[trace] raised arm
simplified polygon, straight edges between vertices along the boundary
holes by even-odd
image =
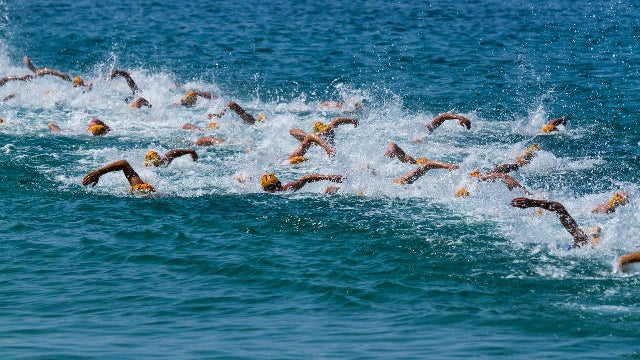
[[[328,124],[333,128],[335,128],[341,125],[346,124],[353,124],[355,128],[356,127],[357,127],[359,123],[358,119],[352,118],[341,117],[337,117],[337,118],[332,119],[330,123]]]
[[[10,81],[28,81],[32,79],[34,77],[31,75],[24,75],[19,77],[15,76],[8,76],[1,79],[0,80],[0,86],[2,86],[6,83]]]
[[[395,142],[390,142],[388,146],[387,150],[384,155],[391,158],[395,157],[399,159],[401,162],[414,164],[416,163],[416,159],[411,156],[403,151]]]
[[[529,198],[520,197],[512,199],[511,205],[515,207],[522,208],[538,207],[548,211],[555,212],[565,229],[574,237],[574,247],[579,247],[589,243],[589,238],[584,231],[580,229],[575,221],[561,203],[552,201],[531,199]]]
[[[282,190],[287,190],[298,191],[308,183],[320,181],[325,180],[337,183],[341,183],[343,179],[343,175],[332,175],[314,174],[310,174],[312,175],[307,175],[295,181],[286,184],[282,186]]]
[[[197,161],[198,157],[197,153],[192,149],[173,149],[175,150],[171,150],[165,154],[165,157],[167,165],[171,163],[175,158],[180,157],[186,155],[191,155],[193,161]]]
[[[516,188],[521,188],[528,194],[530,193],[515,179],[509,175],[505,173],[496,172],[492,172],[484,175],[480,175],[479,178],[484,181],[490,181],[500,179],[505,183],[510,191]]]
[[[256,120],[252,115],[247,112],[239,105],[235,102],[229,102],[228,104],[228,108],[234,111],[235,113],[239,115],[241,119],[247,123],[251,124],[255,124]]]
[[[432,132],[438,127],[446,120],[458,120],[461,126],[465,127],[468,131],[471,127],[471,123],[469,119],[461,115],[449,113],[445,113],[440,115],[433,119],[431,123],[425,126],[429,132]]]
[[[325,150],[328,156],[332,156],[335,155],[335,149],[327,142],[321,137],[316,134],[307,134],[298,147],[291,153],[289,157],[290,159],[295,157],[304,156],[312,144],[315,143],[321,147]]]
[[[120,76],[121,77],[125,78],[126,81],[128,86],[134,95],[136,94],[136,93],[139,89],[137,85],[130,75],[130,73],[126,71],[122,70],[113,70],[111,73],[111,79],[113,79]]]
[[[98,182],[101,176],[107,173],[117,171],[122,171],[132,187],[139,185],[144,183],[139,176],[126,160],[121,160],[112,163],[90,173],[85,176],[82,181],[82,185],[86,186],[88,185],[95,186]]]
[[[623,255],[619,258],[619,266],[622,271],[626,271],[627,270],[623,267],[628,264],[640,262],[640,251],[638,252],[630,253]]]

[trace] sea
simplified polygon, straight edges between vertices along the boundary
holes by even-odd
[[[27,81],[7,81],[0,89],[0,279],[0,359],[640,359],[640,267],[618,268],[619,256],[640,250],[640,129],[640,3],[620,0],[404,1],[356,0],[314,1],[0,0],[0,77],[34,75]],[[337,117],[356,118],[358,125],[344,124],[335,129],[335,157],[313,144],[305,155],[308,161],[293,165],[287,159],[300,143],[288,131],[295,128],[309,133],[317,121],[328,122]],[[516,196],[560,202],[582,229],[601,226],[601,242],[573,249],[573,239],[552,211],[510,206]],[[459,170],[432,169],[410,185],[393,181],[418,167],[384,155],[391,141],[412,156],[456,164]],[[510,190],[502,181],[481,181],[468,175],[475,169],[484,172],[513,161],[534,143],[541,147],[530,163],[509,174],[525,187]],[[105,173],[94,187],[81,185],[86,174],[123,159],[157,192],[134,195],[122,171]],[[294,192],[266,193],[261,186],[261,176],[272,172],[285,184],[310,174],[343,175],[342,183],[315,181]],[[151,149],[163,154],[173,149],[194,149],[199,157],[181,156],[167,166],[144,167],[144,155]],[[53,69],[93,84],[89,90],[53,75],[35,76],[22,60],[26,55],[38,69]],[[424,126],[441,113],[456,113],[471,120],[470,130],[449,119],[430,134]],[[592,213],[593,207],[608,202],[618,190],[630,196],[627,204],[608,214]],[[215,118],[233,100],[261,121],[249,125],[231,110]],[[91,118],[102,119],[112,130],[104,136],[92,136],[86,129]],[[211,99],[200,97],[192,107],[178,105],[186,91],[211,92]],[[113,70],[128,71],[140,90],[134,96],[123,77],[110,78]],[[565,116],[566,124],[547,134],[540,130],[549,120]],[[218,136],[226,141],[212,146],[195,146],[201,136]],[[152,108],[131,109],[128,104],[139,95],[150,101]],[[336,194],[324,193],[328,186],[340,187]],[[49,131],[49,122],[57,123],[60,132]],[[203,130],[182,129],[187,122]],[[464,187],[469,196],[455,196]]]

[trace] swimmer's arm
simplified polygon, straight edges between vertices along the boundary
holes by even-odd
[[[396,157],[402,162],[415,164],[416,162],[415,158],[414,158],[408,154],[405,153],[395,142],[390,142],[388,146],[387,150],[384,155],[391,158]]]
[[[338,183],[342,183],[343,175],[334,175],[312,174],[303,176],[303,177],[295,181],[283,185],[282,189],[287,190],[298,191],[307,184],[313,182],[321,181],[325,180]]]
[[[307,135],[307,133],[300,129],[292,128],[289,132],[291,136],[298,140],[299,141],[303,141]]]
[[[514,189],[515,188],[522,188],[528,193],[524,187],[524,186],[520,184],[517,180],[505,173],[493,172],[481,176],[480,179],[485,180],[489,180],[502,179],[503,181],[507,186],[510,191]]]
[[[71,77],[67,74],[59,71],[46,68],[42,69],[38,69],[36,73],[39,76],[49,75],[53,75],[62,78],[62,79],[70,82],[72,81]]]
[[[175,150],[171,150],[165,154],[166,163],[167,165],[171,163],[175,158],[180,157],[186,155],[191,155],[193,161],[197,161],[198,157],[197,153],[192,149],[173,149]]]
[[[628,264],[640,262],[640,251],[623,255],[619,258],[619,266],[622,271],[626,271],[627,270],[623,267]]]
[[[119,76],[124,77],[127,83],[128,87],[129,87],[133,94],[135,94],[139,89],[137,85],[130,75],[130,73],[126,71],[122,70],[113,70],[111,73],[111,79],[113,79]]]
[[[36,74],[38,69],[34,66],[29,57],[25,56],[23,58],[23,62],[27,67],[30,70]]]
[[[232,110],[241,117],[242,120],[250,124],[254,124],[256,121],[254,117],[243,109],[241,106],[234,102],[229,102],[228,104],[228,108]]]
[[[565,116],[562,117],[549,120],[548,125],[552,125],[554,126],[561,125],[565,125],[566,127],[566,123],[567,117]]]
[[[449,113],[445,113],[440,115],[433,119],[431,123],[426,125],[426,128],[431,132],[441,125],[444,121],[453,119],[458,120],[461,126],[465,127],[469,130],[471,127],[471,123],[469,119],[461,115]]]
[[[195,91],[194,93],[198,96],[202,97],[203,98],[210,99],[214,98],[213,94],[211,92],[199,91]]]
[[[455,170],[459,168],[459,166],[448,163],[437,161],[427,160],[424,164],[412,171],[394,180],[394,183],[403,184],[411,184],[417,180],[425,174],[428,170],[435,169],[442,169]]]
[[[97,184],[101,176],[107,173],[117,171],[122,171],[129,182],[131,186],[144,183],[139,176],[126,160],[122,160],[112,163],[90,173],[83,178],[82,183],[84,186],[91,185],[92,187]]]
[[[48,124],[48,128],[49,128],[51,132],[55,132],[56,133],[61,131],[59,127],[56,123],[52,122],[49,122]]]
[[[8,76],[4,78],[0,79],[0,86],[3,86],[6,82],[11,81],[28,81],[32,79],[34,77],[31,75],[26,75],[18,77],[16,76]]]
[[[574,238],[574,247],[579,247],[588,243],[590,238],[580,229],[575,221],[561,203],[552,201],[531,199],[522,197],[512,199],[511,204],[512,206],[520,208],[539,207],[546,210],[556,213],[556,214],[564,227]]]
[[[597,206],[590,211],[593,213],[597,213],[608,214],[614,212],[615,212],[615,208],[607,203],[606,204],[602,204]]]
[[[330,124],[332,128],[335,128],[344,124],[353,124],[355,128],[356,127],[357,127],[359,123],[358,119],[352,118],[340,117],[338,117],[331,120]]]

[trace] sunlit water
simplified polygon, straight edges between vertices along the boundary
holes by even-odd
[[[605,358],[638,356],[638,268],[623,274],[615,265],[620,254],[640,250],[638,189],[639,131],[637,5],[614,2],[433,2],[429,3],[335,2],[330,6],[301,2],[262,4],[214,2],[164,4],[156,2],[78,2],[0,2],[0,76],[28,74],[21,57],[28,55],[38,67],[49,67],[95,82],[89,92],[53,76],[0,86],[0,97],[17,94],[0,105],[0,196],[1,297],[0,353],[3,358],[496,358]],[[581,227],[602,226],[602,240],[597,246],[567,251],[573,240],[553,214],[513,208],[510,199],[526,195],[521,188],[510,191],[500,182],[479,182],[467,175],[476,168],[484,171],[512,161],[533,143],[542,147],[531,163],[512,174],[534,197],[562,202]],[[292,127],[310,131],[314,123],[339,116],[356,117],[360,125],[336,128],[337,155],[329,158],[319,146],[310,148],[307,162],[291,166],[286,159],[299,143],[287,133]],[[285,183],[311,173],[344,174],[338,194],[324,195],[328,182],[311,183],[297,193],[267,194],[261,190],[260,175],[273,172]],[[458,164],[459,171],[433,170],[411,185],[395,185],[393,180],[416,167],[383,156],[391,140],[413,156]],[[94,188],[80,185],[86,173],[123,158],[158,192],[148,196],[131,195],[123,173],[105,174]],[[249,126],[231,111],[216,120],[220,130],[183,131],[185,122],[207,128],[207,114],[220,112],[229,101],[236,101],[254,115],[265,114],[267,120]],[[175,148],[195,148],[200,159],[178,158],[168,167],[150,168],[143,165],[148,149],[164,153]],[[132,95],[123,79],[108,79],[112,69],[129,70],[152,109],[129,109],[127,98]],[[471,131],[450,120],[429,135],[423,126],[442,112],[457,112],[472,120]],[[591,214],[592,207],[608,201],[617,189],[631,194],[631,201],[611,215]],[[210,91],[219,97],[188,108],[174,105],[187,90]],[[113,130],[104,137],[93,137],[85,128],[92,117],[103,119]],[[567,115],[570,121],[555,134],[539,132],[549,119]],[[223,137],[226,142],[210,147],[194,147],[195,140],[204,135]],[[348,104],[343,110],[319,106],[325,99]],[[457,199],[453,194],[464,186],[471,196]],[[55,122],[63,131],[51,134],[46,123]]]

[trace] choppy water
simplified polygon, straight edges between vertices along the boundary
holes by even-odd
[[[229,358],[606,358],[639,356],[638,270],[622,273],[616,267],[618,255],[640,249],[637,177],[640,152],[639,10],[637,4],[614,1],[472,2],[437,1],[414,3],[339,1],[329,5],[305,1],[269,3],[225,2],[24,1],[0,1],[0,76],[28,74],[21,57],[29,56],[38,67],[48,67],[95,81],[92,91],[82,91],[55,77],[41,77],[29,82],[9,82],[0,88],[0,97],[17,96],[0,103],[0,327],[1,358],[176,359]],[[512,208],[508,201],[525,193],[497,183],[477,182],[467,175],[473,169],[487,170],[512,160],[535,142],[542,146],[536,159],[512,175],[537,197],[561,201],[582,227],[602,226],[602,242],[593,249],[564,250],[573,241],[553,214]],[[345,125],[336,130],[337,156],[329,158],[317,147],[308,152],[309,161],[292,167],[284,161],[298,144],[287,132],[294,127],[309,130],[316,121],[355,115],[360,126]],[[274,172],[285,182],[313,172],[345,175],[339,194],[323,195],[327,183],[312,183],[296,193],[263,194],[258,181],[264,172]],[[415,167],[383,156],[389,141],[394,141],[410,154],[461,165],[459,171],[434,170],[407,187],[392,181]],[[133,196],[123,174],[106,174],[93,189],[80,185],[86,173],[119,159],[126,159],[158,191],[150,196]],[[143,167],[144,153],[189,147],[201,135],[223,136],[227,142],[211,147],[196,147],[198,162],[181,157],[165,168]],[[220,130],[197,132],[180,129],[185,122],[207,127],[207,113],[219,112],[232,99],[255,115],[265,113],[267,120],[250,127],[231,113],[217,120]],[[132,110],[124,100],[131,94],[123,79],[108,80],[111,69],[128,69],[153,108]],[[470,132],[449,121],[417,144],[413,138],[427,136],[423,125],[442,112],[457,112],[472,119]],[[591,207],[609,200],[617,189],[631,194],[631,202],[611,215],[591,214]],[[210,91],[220,96],[188,108],[171,105],[190,89]],[[102,138],[88,135],[85,124],[98,116],[114,130]],[[319,107],[321,101],[363,102],[360,112],[345,112]],[[568,126],[549,136],[539,130],[551,118],[568,115]],[[472,196],[458,199],[453,194],[464,185]],[[55,121],[63,131],[51,134],[46,124]],[[238,174],[252,179],[244,184],[233,179]]]

